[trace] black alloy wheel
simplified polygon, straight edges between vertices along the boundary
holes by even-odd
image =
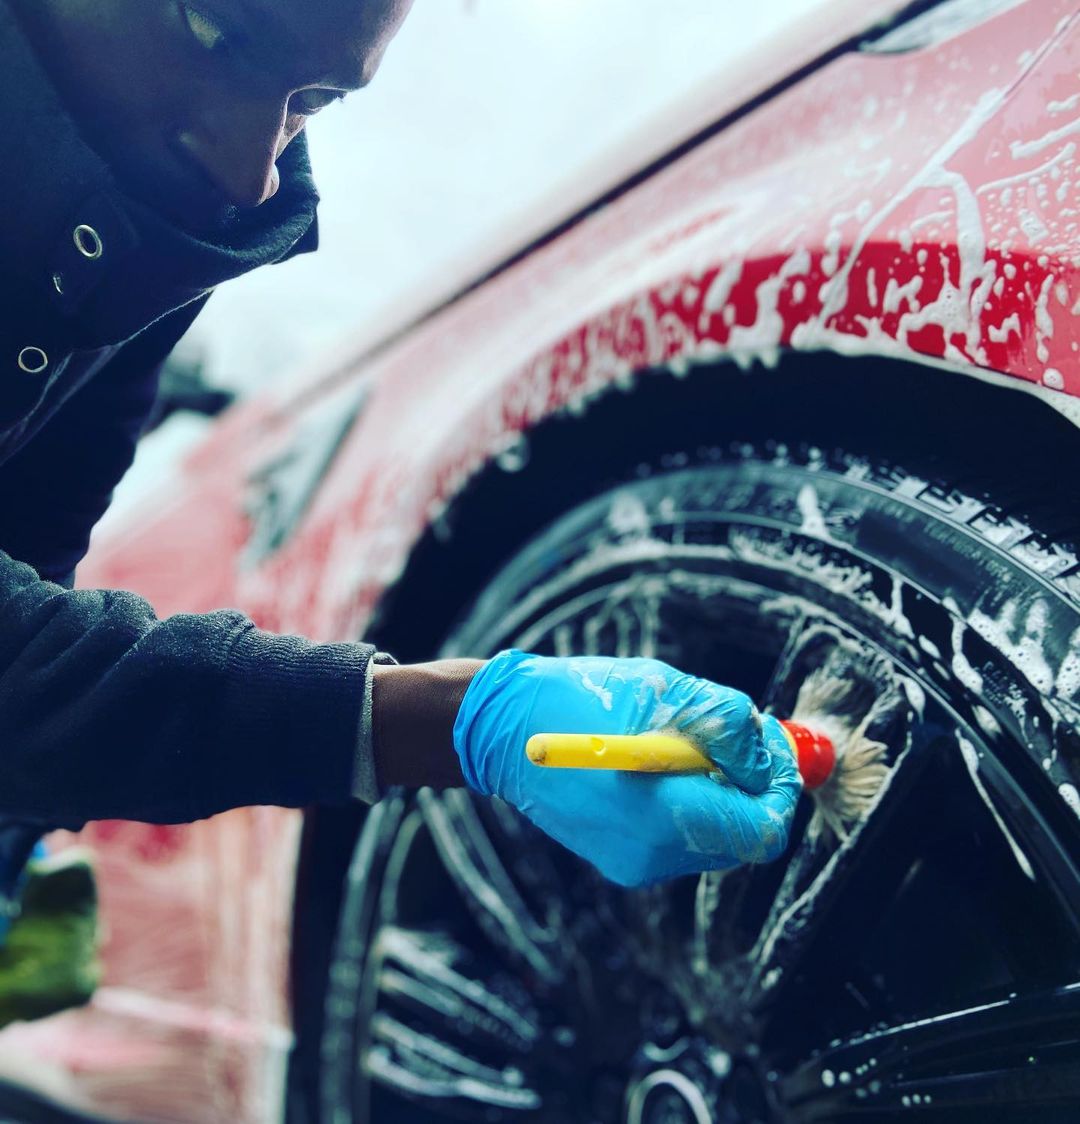
[[[373,810],[355,848],[327,996],[321,1093],[324,1124],[416,1124],[447,1120],[560,1124],[801,1124],[813,1121],[987,1121],[1038,1124],[1080,1120],[1080,573],[1071,549],[964,488],[850,454],[737,444],[616,489],[571,511],[516,556],[466,614],[444,654],[486,655],[510,645],[545,653],[645,654],[743,689],[779,714],[788,711],[807,672],[820,666],[852,683],[852,707],[889,748],[891,776],[871,814],[844,839],[808,833],[810,798],[804,797],[790,850],[779,862],[628,893],[608,884],[505,806],[457,791],[392,795]]]

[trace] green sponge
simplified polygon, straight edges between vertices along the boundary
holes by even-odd
[[[14,921],[0,955],[0,1028],[14,1021],[42,1018],[68,1008],[83,1005],[90,1000],[101,976],[98,958],[97,893],[88,853],[74,848],[30,864],[19,917]]]

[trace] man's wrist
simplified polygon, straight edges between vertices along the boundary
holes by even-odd
[[[413,788],[427,786],[439,788],[460,786],[464,783],[453,739],[453,727],[465,692],[484,661],[453,659],[412,665],[372,664],[372,725],[375,766],[380,787],[399,785]]]

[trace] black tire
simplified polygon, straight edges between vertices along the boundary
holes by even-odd
[[[1080,571],[1073,548],[965,488],[846,453],[746,445],[715,452],[705,463],[631,482],[570,511],[516,556],[465,615],[445,651],[480,656],[511,644],[535,650],[642,652],[743,689],[783,713],[810,668],[824,665],[855,684],[853,698],[890,749],[892,776],[873,812],[845,841],[807,836],[805,807],[787,856],[776,864],[630,894],[610,887],[504,807],[459,793],[394,794],[374,810],[358,843],[348,882],[328,995],[322,1078],[323,1124],[445,1120],[596,1122],[895,1120],[1048,1122],[1080,1120]],[[1067,513],[1043,507],[1047,527],[1060,528]]]

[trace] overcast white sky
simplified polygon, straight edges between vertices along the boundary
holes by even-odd
[[[208,359],[212,379],[248,390],[284,374],[376,316],[379,309],[445,272],[455,260],[489,241],[528,205],[708,76],[777,30],[794,13],[805,14],[829,0],[756,0],[751,4],[722,0],[419,0],[372,86],[343,104],[326,110],[309,128],[322,199],[320,252],[225,286],[214,296],[188,343]]]

